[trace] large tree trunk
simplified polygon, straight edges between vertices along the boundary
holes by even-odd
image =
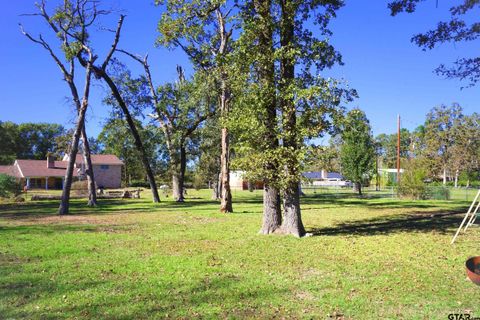
[[[85,115],[87,110],[90,86],[91,74],[92,72],[91,65],[88,65],[86,69],[86,78],[83,98],[80,109],[78,111],[78,115],[77,122],[74,133],[72,139],[72,144],[71,149],[69,153],[69,159],[63,186],[62,190],[62,194],[61,201],[58,211],[59,215],[64,215],[69,213],[69,205],[71,186],[73,179],[74,164],[75,164],[79,141],[81,136],[85,121]]]
[[[295,58],[290,55],[286,55],[281,58],[280,74],[281,72],[280,83],[281,102],[283,121],[283,144],[287,153],[288,158],[285,166],[286,178],[288,182],[283,193],[284,199],[284,215],[281,227],[281,233],[290,234],[301,237],[306,234],[301,217],[300,204],[300,195],[298,186],[300,182],[299,172],[298,171],[299,163],[296,152],[298,149],[298,137],[296,119],[296,110],[291,89],[295,79]],[[291,11],[295,7],[290,0],[282,0],[281,5],[281,10],[282,14],[281,21],[281,47],[286,49],[292,46],[294,41],[294,12]]]
[[[97,205],[96,188],[94,174],[93,167],[91,159],[91,153],[87,135],[86,132],[85,124],[83,124],[82,132],[81,136],[83,144],[83,154],[85,166],[85,172],[87,176],[88,192],[88,206],[92,207]]]
[[[146,153],[141,139],[135,124],[126,104],[123,99],[119,92],[117,87],[113,81],[106,72],[99,68],[95,68],[95,72],[97,76],[103,78],[110,88],[114,97],[117,101],[122,110],[133,137],[135,145],[138,151],[148,179],[152,194],[153,200],[154,203],[160,202],[160,199],[154,175],[150,165],[150,162]]]
[[[261,234],[270,234],[275,232],[281,226],[282,220],[281,212],[280,195],[278,189],[272,186],[265,184],[264,188],[263,197],[263,212],[262,227],[260,231]]]
[[[182,191],[180,185],[180,180],[179,173],[177,172],[173,172],[172,175],[172,191],[173,199],[182,203],[181,198]]]
[[[258,58],[260,66],[259,71],[259,80],[262,89],[263,103],[263,112],[265,112],[264,129],[265,149],[271,153],[278,148],[278,141],[276,135],[277,116],[276,115],[276,102],[273,48],[273,31],[272,18],[270,13],[271,1],[256,0],[254,3],[255,9],[259,15],[258,24],[258,44],[260,53]],[[281,225],[282,221],[279,190],[275,185],[278,181],[278,163],[271,158],[265,165],[269,178],[264,179],[263,206],[263,212],[262,227],[259,233],[266,234],[270,234],[275,232]]]
[[[454,187],[457,188],[458,188],[458,182],[459,172],[458,168],[455,172],[454,183]]]
[[[356,186],[356,190],[361,197],[362,194],[362,184],[360,182],[356,182],[355,184]]]
[[[186,151],[183,145],[180,149],[180,153],[179,162],[173,162],[172,165],[173,172],[172,175],[172,187],[173,195],[174,199],[178,202],[184,202],[184,184],[186,165]]]
[[[220,199],[220,195],[219,180],[219,176],[221,175],[216,175],[215,179],[212,182],[212,200],[216,200]]]
[[[230,160],[229,153],[230,155],[229,144],[229,133],[227,128],[222,128],[221,147],[222,145],[221,162],[221,191],[220,198],[221,202],[220,211],[223,213],[229,213],[233,212],[232,199],[231,191],[230,186]]]
[[[227,127],[223,127],[221,131],[221,156],[220,160],[221,172],[221,199],[220,212],[225,213],[229,213],[233,212],[231,189],[230,188],[230,160],[229,131]],[[229,106],[231,95],[230,89],[228,85],[228,75],[223,65],[220,65],[220,87],[221,91],[219,99],[221,117],[226,118],[229,114]],[[230,36],[227,32],[225,26],[225,18],[219,9],[215,11],[217,17],[218,27],[219,43],[218,56],[224,56],[228,50],[228,44]]]
[[[298,184],[292,182],[286,189],[284,193],[284,218],[280,229],[282,233],[286,234],[290,234],[298,237],[302,237],[306,235],[306,232],[301,218],[300,201],[299,193]]]
[[[447,169],[446,171],[446,166],[444,166],[443,171],[443,185],[446,185],[447,179],[447,174],[446,176]]]

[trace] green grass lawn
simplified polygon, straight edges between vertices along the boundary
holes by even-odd
[[[480,289],[466,279],[464,264],[468,257],[479,254],[479,228],[473,227],[460,237],[455,245],[448,244],[469,203],[458,201],[412,201],[375,198],[358,199],[351,195],[311,194],[301,200],[305,226],[314,236],[301,239],[288,236],[263,236],[257,234],[261,223],[261,193],[235,192],[234,214],[218,214],[218,203],[210,200],[210,191],[189,192],[188,202],[181,205],[168,200],[156,205],[147,200],[101,200],[99,208],[87,209],[81,199],[72,201],[72,215],[61,217],[55,215],[58,201],[0,205],[0,319],[54,319],[69,318],[121,319],[196,318],[246,318],[447,319],[449,313],[467,313],[480,317]]]

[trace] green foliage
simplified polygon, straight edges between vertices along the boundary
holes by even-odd
[[[49,123],[27,123],[17,124],[10,122],[0,122],[0,164],[11,164],[16,159],[34,159],[41,160],[45,159],[48,153],[57,153],[56,139],[65,134],[65,130],[63,126],[59,124]]]
[[[397,133],[391,134],[386,134],[382,133],[377,136],[375,140],[377,147],[377,152],[381,159],[383,169],[384,168],[396,168],[397,152]],[[412,141],[410,132],[406,128],[402,128],[400,132],[400,155],[401,159],[407,159],[409,155],[409,152]]]
[[[343,130],[341,134],[342,140],[340,155],[342,171],[343,176],[354,183],[361,184],[370,180],[373,174],[375,155],[375,147],[369,122],[364,112],[359,109],[354,109],[346,114],[343,126]]]
[[[449,200],[450,198],[450,189],[445,186],[439,186],[435,187],[429,187],[427,190],[427,197],[428,199],[439,200]]]
[[[88,182],[87,180],[83,180],[81,181],[74,181],[71,185],[71,190],[77,195],[84,195],[88,194]]]
[[[146,188],[150,189],[150,185],[148,181],[142,180],[133,180],[127,185],[130,187],[137,187]]]
[[[411,159],[405,163],[404,167],[404,171],[401,175],[400,183],[398,187],[398,192],[400,196],[416,200],[422,199],[426,199],[428,197],[427,186],[425,183],[425,180],[427,176],[427,172],[420,160],[415,159]]]
[[[450,163],[454,155],[454,146],[456,142],[456,136],[455,138],[456,129],[462,121],[464,117],[462,108],[457,104],[455,103],[450,106],[441,105],[434,108],[427,114],[427,118],[425,124],[425,143],[426,147],[425,156],[433,160],[436,167],[432,171],[437,175],[443,174],[443,170],[447,170],[447,167]]]
[[[247,179],[275,181],[281,186],[288,186],[299,182],[305,164],[311,166],[311,156],[313,151],[309,145],[310,139],[321,137],[327,133],[334,134],[343,116],[342,102],[351,100],[357,93],[335,79],[323,77],[320,71],[342,63],[341,56],[329,42],[329,23],[343,3],[336,1],[288,1],[284,11],[279,2],[273,1],[270,7],[261,9],[264,2],[247,2],[242,13],[242,33],[237,41],[232,57],[234,73],[233,89],[236,99],[229,124],[235,135],[235,153],[234,166],[247,172]],[[287,44],[281,37],[289,32],[284,27],[289,20],[292,24],[294,37]],[[294,71],[288,78],[277,65],[289,64]],[[311,21],[316,23],[315,27],[320,29],[318,38],[311,33]],[[265,75],[270,67],[273,74]],[[268,120],[273,112],[273,121]],[[272,34],[266,34],[269,28]],[[310,15],[313,10],[316,14]]]
[[[480,35],[478,19],[471,19],[479,15],[477,10],[480,8],[480,1],[464,0],[454,2],[457,3],[449,9],[450,17],[448,21],[440,21],[435,28],[424,33],[415,35],[412,39],[414,43],[425,50],[430,50],[444,43],[458,43],[474,41],[478,39]],[[479,56],[459,58],[454,62],[452,67],[447,67],[442,64],[435,70],[437,74],[449,78],[456,78],[470,81],[469,86],[475,85],[480,79]],[[392,16],[404,11],[411,13],[415,11],[418,3],[425,0],[394,0],[389,5]]]
[[[16,179],[14,177],[4,174],[0,174],[0,198],[14,197],[15,196],[20,193],[20,186]]]
[[[107,121],[98,137],[98,140],[104,148],[103,152],[107,154],[114,154],[124,161],[122,179],[124,183],[129,184],[134,180],[142,180],[145,176],[144,168],[128,126],[123,119],[112,118]],[[160,173],[164,170],[164,153],[161,148],[163,145],[161,137],[158,133],[157,128],[152,125],[143,126],[141,122],[137,120],[136,126],[144,144],[145,151],[152,163],[152,167],[156,173]]]

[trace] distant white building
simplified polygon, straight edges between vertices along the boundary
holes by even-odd
[[[349,187],[353,185],[350,181],[346,181],[340,173],[336,172],[327,172],[325,169],[320,171],[310,172],[304,172],[302,177],[306,178],[309,183],[314,186],[337,187]]]
[[[248,184],[249,184],[248,180],[244,178],[246,173],[245,171],[230,171],[230,187],[231,189],[242,190],[248,190]],[[254,181],[252,187],[255,189],[263,189],[263,182],[261,181]]]

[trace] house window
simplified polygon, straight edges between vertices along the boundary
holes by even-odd
[[[102,165],[99,167],[103,170],[108,170],[109,169],[109,165]]]

